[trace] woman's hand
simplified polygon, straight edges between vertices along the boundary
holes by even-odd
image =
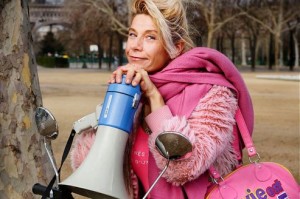
[[[119,67],[118,69],[113,72],[109,81],[109,83],[121,83],[122,81],[122,75],[126,74],[126,83],[135,86],[139,84],[143,93],[144,97],[148,98],[149,104],[151,108],[151,112],[159,108],[165,104],[163,99],[157,88],[150,79],[147,71],[146,71],[142,68],[139,66],[132,64],[127,64],[127,65]]]

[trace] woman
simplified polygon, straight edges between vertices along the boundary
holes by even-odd
[[[241,158],[238,142],[237,130],[235,126],[235,114],[239,106],[244,115],[247,114],[246,122],[251,133],[253,126],[253,113],[251,101],[243,80],[233,65],[225,56],[214,50],[206,48],[193,48],[193,43],[189,36],[186,17],[184,8],[180,0],[133,0],[132,7],[132,20],[128,35],[126,53],[129,63],[120,67],[112,73],[109,83],[120,83],[122,75],[126,73],[126,83],[134,85],[140,84],[144,97],[139,118],[135,123],[136,128],[132,132],[128,148],[130,152],[127,172],[128,188],[133,194],[133,198],[141,198],[150,187],[165,165],[166,161],[154,147],[154,140],[161,133],[165,131],[175,131],[187,136],[194,148],[189,156],[171,162],[165,174],[151,192],[149,198],[168,198],[172,199],[195,198],[204,198],[210,184],[208,170],[212,165],[223,175],[229,172],[237,166]],[[77,143],[72,152],[73,165],[77,157],[80,146],[84,145],[87,136],[83,135],[77,139]],[[78,167],[80,162],[73,166]]]

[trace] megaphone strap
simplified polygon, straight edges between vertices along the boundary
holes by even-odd
[[[62,157],[60,166],[58,170],[59,178],[60,181],[60,172],[63,165],[68,155],[72,145],[74,137],[75,137],[76,133],[74,129],[72,129],[72,130],[69,137],[65,147],[64,150]],[[48,185],[41,199],[47,199],[47,197],[49,197],[50,192],[53,187],[54,184],[56,179],[56,175],[54,175],[52,179]],[[71,198],[73,198],[72,196]],[[71,194],[70,195],[71,197]]]

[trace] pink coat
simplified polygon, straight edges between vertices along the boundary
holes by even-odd
[[[236,143],[237,132],[235,128],[235,111],[239,105],[250,133],[252,133],[253,127],[253,109],[250,96],[243,80],[236,68],[227,57],[215,50],[206,48],[195,48],[173,60],[168,66],[158,73],[150,76],[151,80],[156,84],[166,103],[165,106],[146,117],[146,121],[152,132],[149,138],[149,146],[151,153],[149,157],[149,184],[152,184],[165,164],[165,159],[161,157],[155,149],[154,145],[154,141],[157,135],[164,130],[172,130],[179,131],[189,137],[193,145],[193,151],[191,156],[171,163],[166,173],[151,192],[151,198],[160,199],[158,198],[184,199],[183,190],[187,194],[188,198],[204,198],[207,188],[209,184],[207,170],[212,164],[223,174],[230,171],[240,157],[236,153],[238,146],[238,140]],[[84,146],[84,140],[76,141],[76,144],[71,157],[73,164],[80,153],[76,153]],[[85,158],[82,154],[81,158]]]
[[[236,123],[234,118],[237,107],[237,101],[234,95],[228,88],[220,86],[213,86],[209,92],[201,99],[189,118],[182,116],[174,116],[167,105],[147,116],[146,120],[152,133],[149,137],[149,148],[153,155],[149,159],[149,178],[150,186],[166,164],[166,159],[162,157],[155,148],[155,139],[160,132],[167,131],[174,131],[179,132],[188,137],[192,144],[193,150],[191,154],[186,158],[170,162],[169,167],[166,171],[163,177],[150,193],[150,198],[157,199],[162,198],[179,199],[184,198],[182,188],[184,189],[189,198],[204,198],[207,188],[209,184],[208,180],[207,169],[213,164],[220,173],[225,174],[232,170],[233,167],[237,165],[237,158],[234,150],[232,146],[233,142],[233,127]],[[180,185],[183,187],[178,187]]]
[[[179,119],[172,122],[169,119],[169,127],[176,129],[172,124],[178,125],[186,123],[183,117],[188,118],[188,123],[191,130],[184,129],[180,132],[186,131],[193,144],[194,160],[187,160],[184,164],[184,160],[173,163],[177,168],[170,169],[165,178],[167,180],[160,180],[159,185],[154,188],[151,194],[151,198],[174,198],[179,199],[184,198],[181,187],[172,186],[168,181],[174,185],[179,184],[183,184],[187,181],[181,179],[188,179],[189,182],[183,186],[188,197],[191,198],[204,198],[208,182],[206,174],[202,175],[214,162],[222,174],[227,172],[231,164],[241,158],[239,153],[234,157],[235,152],[239,152],[239,139],[233,139],[238,137],[238,132],[234,125],[234,117],[237,106],[234,105],[231,94],[213,90],[213,85],[225,86],[232,90],[236,96],[238,105],[245,119],[246,124],[250,133],[252,134],[254,117],[253,108],[250,96],[246,86],[239,72],[231,61],[224,55],[213,49],[199,47],[191,50],[176,58],[161,71],[155,74],[150,77],[158,88],[170,110],[170,115],[179,116]],[[154,181],[160,170],[164,164],[161,164],[164,160],[157,155],[154,149],[153,141],[159,132],[166,130],[162,122],[158,123],[156,121],[165,121],[156,114],[152,119],[145,118],[149,126],[151,126],[153,133],[149,141],[149,146],[154,158],[150,154],[149,163],[149,180],[151,185]],[[221,98],[224,93],[227,98]],[[219,93],[214,96],[213,93]],[[161,115],[165,114],[163,110]],[[205,98],[210,99],[205,101]],[[224,165],[224,167],[217,166]]]

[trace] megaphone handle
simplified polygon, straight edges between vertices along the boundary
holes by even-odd
[[[154,187],[158,181],[165,172],[167,169],[169,165],[170,159],[168,158],[166,165],[160,174],[156,179],[147,192],[144,196],[143,199],[147,199],[146,198]]]

